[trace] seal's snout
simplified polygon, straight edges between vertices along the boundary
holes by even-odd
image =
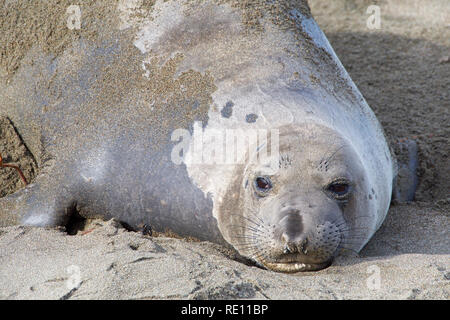
[[[329,266],[332,262],[338,250],[342,235],[341,231],[335,223],[329,221],[327,215],[314,212],[306,212],[297,206],[284,206],[276,215],[276,221],[273,230],[271,244],[267,246],[266,254],[261,256],[258,260],[266,267],[276,271],[287,272],[310,271],[320,270]]]
[[[283,253],[298,253],[306,251],[307,238],[303,232],[304,228],[302,218],[299,210],[293,209],[289,210],[281,213],[282,217],[279,223],[280,233],[281,234],[280,239],[283,249]]]

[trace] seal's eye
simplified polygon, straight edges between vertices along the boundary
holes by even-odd
[[[350,185],[348,182],[344,181],[335,181],[328,185],[327,190],[334,197],[339,200],[344,200],[348,197],[350,189]]]
[[[257,177],[254,182],[255,189],[260,193],[264,193],[269,191],[272,187],[272,184],[269,178],[267,177]]]

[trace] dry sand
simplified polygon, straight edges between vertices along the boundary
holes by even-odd
[[[310,0],[312,12],[340,59],[385,128],[388,140],[392,143],[404,138],[415,138],[419,145],[419,186],[415,201],[407,204],[393,204],[385,223],[359,255],[341,257],[329,268],[315,273],[283,274],[271,272],[237,261],[222,247],[206,242],[196,242],[164,237],[150,237],[124,229],[115,221],[103,222],[95,221],[82,232],[72,236],[60,229],[38,229],[19,226],[0,229],[0,299],[273,299],[450,299],[450,228],[449,219],[450,205],[449,148],[450,126],[450,3],[446,0],[400,0],[368,1],[342,0],[336,1]],[[5,160],[19,163],[29,180],[36,172],[36,163],[6,122],[0,122],[0,152],[8,156]],[[0,196],[10,193],[23,185],[12,169],[0,169]],[[381,30],[371,30],[366,27],[366,8],[373,3],[381,7]]]

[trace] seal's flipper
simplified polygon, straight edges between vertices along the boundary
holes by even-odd
[[[74,204],[73,199],[68,191],[57,188],[57,184],[53,183],[51,177],[47,175],[41,175],[36,178],[35,182],[20,190],[15,193],[0,199],[0,227],[12,225],[25,225],[45,227],[61,225],[65,225],[71,215]]]
[[[394,181],[393,196],[394,201],[403,202],[413,201],[418,183],[417,171],[418,163],[418,147],[416,141],[407,139],[398,143],[396,147],[397,161],[398,170],[397,175]]]

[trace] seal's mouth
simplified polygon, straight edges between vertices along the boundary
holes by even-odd
[[[332,264],[332,260],[322,263],[317,263],[311,264],[313,263],[290,262],[276,262],[262,261],[261,264],[265,267],[271,270],[280,272],[291,273],[307,271],[316,271],[327,268]]]

